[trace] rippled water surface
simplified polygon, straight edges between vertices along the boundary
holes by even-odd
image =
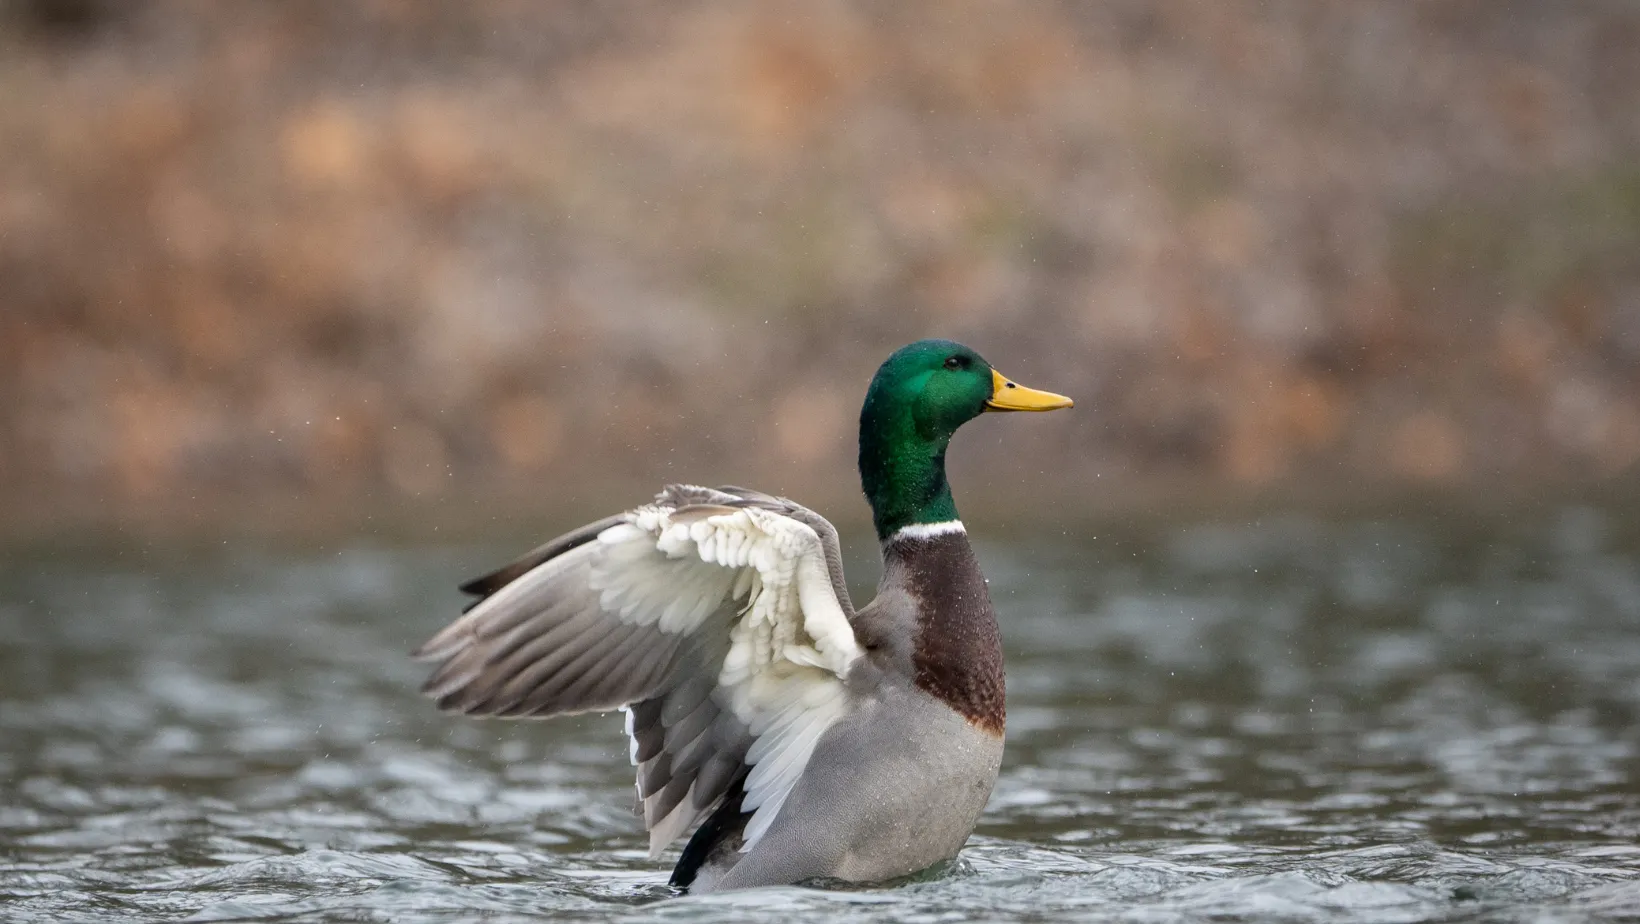
[[[664,885],[672,856],[650,863],[634,816],[619,715],[511,725],[440,717],[415,692],[422,670],[402,655],[459,608],[452,583],[518,550],[517,546],[392,547],[361,540],[307,551],[14,553],[0,567],[0,917],[7,921],[607,919],[869,921],[1640,921],[1640,537],[1623,511],[1576,507],[1517,517],[1420,516],[1332,521],[1293,517],[1127,525],[980,544],[1009,647],[1009,748],[1001,780],[977,834],[956,864],[905,884],[857,890],[785,888],[722,896],[673,897]],[[871,546],[850,565],[857,586],[876,579]]]

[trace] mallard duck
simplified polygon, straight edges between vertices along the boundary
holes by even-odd
[[[790,500],[739,487],[667,486],[653,502],[584,526],[461,588],[479,599],[414,654],[439,663],[423,688],[442,710],[476,716],[537,718],[622,709],[652,858],[694,826],[671,877],[673,888],[697,892],[832,879],[870,883],[905,876],[955,856],[971,834],[999,773],[1005,720],[1003,652],[989,593],[945,477],[945,454],[955,430],[984,411],[1044,411],[1073,406],[1070,398],[1016,385],[966,345],[925,339],[898,350],[876,371],[861,411],[858,466],[885,562],[877,597],[857,611],[846,588],[836,530],[824,517]]]

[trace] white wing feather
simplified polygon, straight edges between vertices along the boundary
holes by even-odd
[[[843,679],[862,652],[831,583],[820,538],[810,526],[779,513],[756,508],[724,508],[722,513],[674,518],[675,508],[656,503],[636,509],[598,535],[599,553],[589,578],[603,609],[627,621],[675,634],[692,632],[728,600],[743,601],[740,616],[730,629],[730,646],[719,674],[717,698],[748,728],[755,739],[748,752],[744,808],[755,811],[747,826],[742,850],[749,850],[770,827],[811,756],[818,739],[847,709]],[[689,798],[651,828],[651,849],[658,850],[680,834],[696,816]]]

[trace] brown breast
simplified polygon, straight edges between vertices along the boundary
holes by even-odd
[[[884,552],[904,568],[907,588],[917,607],[916,636],[913,651],[914,680],[918,687],[946,703],[979,728],[1000,736],[1005,727],[1005,675],[1000,633],[984,579],[965,532],[951,532],[929,537],[895,537]]]

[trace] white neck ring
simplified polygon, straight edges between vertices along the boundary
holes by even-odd
[[[899,540],[925,540],[952,534],[966,534],[966,528],[960,519],[933,523],[920,523],[910,524],[899,529],[888,538],[888,542]]]

